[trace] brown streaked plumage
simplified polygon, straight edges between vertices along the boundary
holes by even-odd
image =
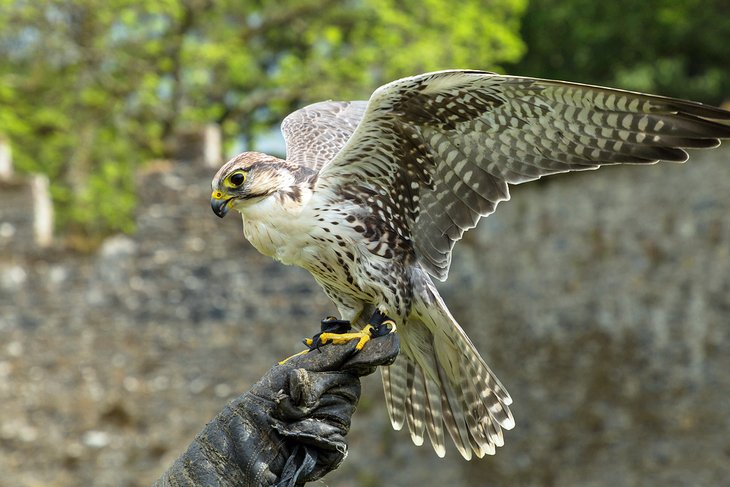
[[[244,153],[222,167],[213,180],[213,210],[221,217],[232,207],[243,214],[245,236],[262,253],[309,270],[337,306],[342,318],[361,328],[375,309],[397,320],[403,351],[393,366],[381,369],[387,405],[393,426],[398,430],[406,423],[415,444],[422,444],[427,433],[437,454],[444,456],[447,432],[464,458],[494,453],[504,442],[502,429],[512,429],[511,398],[448,311],[430,278],[446,279],[454,244],[483,217],[492,213],[500,201],[509,199],[509,186],[560,172],[595,169],[604,164],[651,164],[661,160],[683,162],[688,158],[684,148],[711,148],[730,135],[730,112],[695,102],[565,82],[499,75],[477,71],[442,71],[398,80],[377,89],[368,102],[321,102],[289,114],[282,126],[287,145],[287,161],[256,153]]]

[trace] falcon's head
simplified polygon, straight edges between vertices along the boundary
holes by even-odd
[[[241,211],[248,205],[272,194],[290,183],[293,177],[285,161],[266,154],[255,152],[244,152],[223,165],[213,178],[212,185],[211,206],[215,214],[220,217],[224,217],[231,208]]]

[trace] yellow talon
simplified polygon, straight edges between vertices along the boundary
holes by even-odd
[[[320,336],[320,340],[322,344],[329,342],[336,344],[343,344],[355,339],[359,340],[356,346],[356,350],[361,350],[364,346],[372,337],[372,326],[368,324],[360,332],[340,333],[322,333]]]
[[[355,349],[359,351],[365,346],[365,344],[373,338],[373,333],[375,329],[372,325],[368,324],[360,331],[355,332],[339,333],[324,332],[319,335],[319,344],[331,343],[336,344],[344,344],[353,340],[358,340]],[[278,362],[280,366],[293,358],[310,352],[315,340],[310,338],[306,338],[303,343],[311,349],[304,350]],[[386,320],[381,324],[388,327],[389,332],[396,332],[396,324],[391,320]]]

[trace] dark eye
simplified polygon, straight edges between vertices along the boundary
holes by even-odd
[[[231,175],[229,180],[232,185],[237,187],[243,184],[245,180],[245,176],[242,172],[238,172]]]

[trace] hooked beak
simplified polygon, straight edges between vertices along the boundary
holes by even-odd
[[[211,198],[211,207],[213,211],[218,217],[223,218],[227,213],[229,209],[228,205],[232,198],[225,198],[225,195],[220,191],[213,191]]]

